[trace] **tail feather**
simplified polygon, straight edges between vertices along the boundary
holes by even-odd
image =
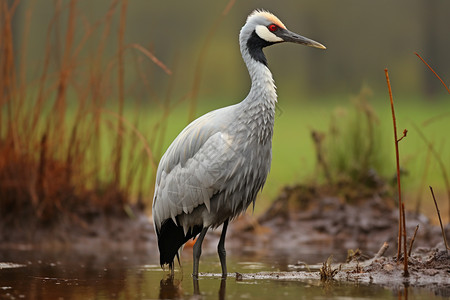
[[[189,239],[194,238],[200,233],[204,226],[197,225],[195,226],[185,234],[182,226],[175,224],[173,220],[170,218],[164,221],[159,231],[157,229],[158,242],[158,246],[160,254],[160,262],[161,266],[168,264],[170,269],[174,269],[174,259],[176,255],[179,261],[178,251]]]

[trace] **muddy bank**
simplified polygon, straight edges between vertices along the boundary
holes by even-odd
[[[290,271],[280,272],[234,273],[230,274],[230,277],[238,281],[259,280],[290,280],[305,281],[312,280],[321,281],[325,284],[336,281],[354,282],[360,284],[374,284],[386,287],[393,290],[400,290],[406,287],[415,287],[426,288],[433,291],[437,295],[445,297],[450,297],[450,257],[446,251],[438,250],[437,248],[429,249],[420,248],[409,258],[408,271],[408,276],[404,276],[403,262],[397,262],[394,258],[381,256],[364,261],[352,261],[348,263],[336,264],[330,264],[329,266],[333,273],[332,278],[323,279],[320,270],[324,265],[311,265],[299,264],[290,266]],[[202,273],[199,276],[208,277],[220,277],[222,274]]]
[[[53,226],[44,226],[36,224],[27,224],[24,222],[22,226],[17,226],[13,228],[9,228],[4,226],[0,227],[0,249],[10,249],[29,250],[34,249],[42,251],[67,250],[71,250],[87,252],[96,252],[100,249],[106,249],[109,251],[130,251],[143,250],[156,254],[157,248],[156,238],[151,218],[141,210],[135,209],[128,214],[122,213],[109,214],[97,212],[93,216],[85,217],[76,221],[68,221],[60,222]]]
[[[354,262],[345,266],[337,274],[335,279],[378,284],[392,287],[405,285],[422,287],[426,286],[430,288],[439,287],[444,291],[446,296],[450,296],[450,257],[447,251],[436,248],[429,249],[419,248],[408,260],[408,275],[405,276],[403,261],[397,262],[393,257],[383,257],[377,258],[361,263]]]
[[[270,252],[288,253],[292,250],[299,252],[304,249],[318,250],[345,258],[348,249],[362,249],[367,257],[373,256],[385,241],[392,245],[396,245],[398,226],[398,211],[394,204],[395,200],[386,195],[385,191],[377,189],[369,190],[346,189],[319,187],[297,186],[285,187],[269,209],[255,221],[247,216],[240,219],[233,225],[228,238],[228,245],[251,252],[260,249]],[[406,229],[409,239],[413,235],[415,228],[419,226],[413,247],[433,247],[442,241],[442,235],[439,227],[431,224],[429,219],[425,215],[406,212]],[[393,255],[395,247],[391,247],[387,255]],[[446,235],[450,236],[450,226],[446,226]],[[349,195],[344,192],[348,191],[353,195]]]
[[[295,185],[285,187],[269,209],[259,217],[253,217],[250,212],[230,224],[226,242],[226,247],[230,254],[237,256],[241,255],[281,259],[286,265],[304,261],[310,264],[319,263],[332,254],[336,261],[345,261],[349,249],[361,249],[363,258],[373,257],[383,243],[388,242],[391,246],[385,256],[393,256],[395,251],[398,213],[394,205],[395,201],[384,187],[378,184],[373,187],[348,185],[342,183],[332,187]],[[58,226],[44,227],[25,225],[14,228],[0,227],[0,248],[45,249],[65,248],[97,251],[98,249],[122,250],[127,251],[144,250],[156,256],[158,252],[156,239],[151,218],[144,213],[142,209],[132,209],[127,213],[106,214],[102,213],[90,213],[78,222],[60,222]],[[414,244],[414,250],[421,247],[432,248],[443,240],[439,227],[431,225],[427,217],[420,214],[407,213],[406,220],[407,234],[410,238],[418,224],[419,228]],[[215,254],[221,230],[209,231],[203,246],[204,254]],[[450,226],[447,226],[447,237],[450,233]]]
[[[324,186],[316,187],[298,185],[285,187],[267,211],[257,218],[248,213],[230,224],[226,244],[227,249],[235,255],[243,254],[248,255],[284,257],[287,264],[296,262],[309,254],[319,254],[326,259],[332,253],[337,260],[344,260],[348,249],[362,249],[364,255],[371,257],[385,241],[396,246],[397,221],[398,215],[392,199],[388,197],[385,189],[376,188],[371,189],[338,185],[332,188]],[[133,209],[127,213],[108,214],[97,212],[85,216],[77,222],[61,222],[56,226],[35,226],[27,224],[13,228],[0,226],[0,248],[26,248],[52,249],[56,248],[93,249],[103,248],[128,250],[145,249],[150,252],[157,252],[157,243],[151,218],[140,209]],[[407,213],[406,221],[407,233],[409,237],[413,234],[415,227],[419,225],[414,247],[434,247],[443,240],[439,227],[430,224],[428,218],[420,214]],[[221,229],[209,232],[204,241],[204,253],[215,253]],[[387,255],[393,255],[395,247],[391,247]],[[447,226],[447,235],[450,235],[450,226]],[[317,263],[321,261],[308,261],[308,263]]]

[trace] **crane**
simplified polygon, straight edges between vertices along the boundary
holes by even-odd
[[[273,14],[264,10],[255,10],[249,16],[239,35],[240,50],[251,79],[251,88],[246,98],[239,103],[209,112],[190,123],[175,139],[162,157],[158,165],[152,209],[152,214],[158,241],[161,267],[167,264],[173,275],[175,255],[180,263],[179,254],[187,241],[198,236],[193,248],[193,277],[197,279],[202,243],[208,229],[215,229],[223,224],[220,239],[217,247],[223,278],[227,277],[225,238],[229,221],[235,218],[246,210],[251,203],[254,208],[256,195],[263,187],[270,168],[272,156],[272,141],[275,111],[277,100],[276,88],[263,51],[264,47],[284,42],[296,43],[321,49],[327,49],[322,44],[289,31],[283,23]]]

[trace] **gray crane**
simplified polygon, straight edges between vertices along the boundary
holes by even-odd
[[[277,99],[276,88],[263,51],[264,47],[283,42],[291,42],[326,50],[322,44],[289,31],[277,17],[267,11],[255,10],[248,17],[240,32],[239,39],[241,54],[250,74],[251,82],[250,92],[244,100],[237,104],[211,111],[190,123],[174,140],[161,159],[157,171],[152,213],[158,241],[161,267],[167,264],[173,275],[175,255],[179,259],[179,253],[187,241],[198,236],[193,248],[193,276],[197,279],[202,243],[209,228],[214,229],[223,224],[222,231],[217,249],[221,265],[223,278],[227,277],[225,240],[228,222],[244,212],[251,203],[255,204],[257,193],[262,189],[270,169],[272,154],[272,140],[275,110]]]

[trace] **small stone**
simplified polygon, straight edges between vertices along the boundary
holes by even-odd
[[[243,279],[243,275],[240,273],[236,272],[236,281],[242,281]]]
[[[390,272],[394,270],[394,268],[391,264],[387,264],[383,266],[383,269],[388,272]]]

